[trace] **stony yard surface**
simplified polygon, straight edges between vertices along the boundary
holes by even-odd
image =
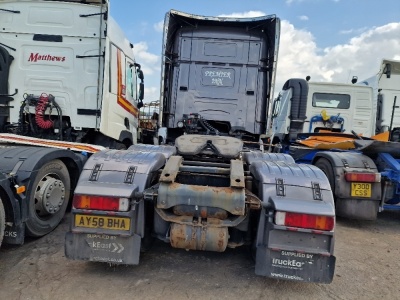
[[[142,254],[140,266],[110,266],[106,264],[67,260],[64,255],[64,235],[68,228],[69,214],[55,231],[40,239],[30,239],[23,246],[15,247],[5,245],[0,251],[0,299],[16,300],[29,299],[83,299],[88,300],[97,299],[247,299],[398,299],[400,294],[400,286],[398,282],[400,275],[400,211],[382,212],[376,222],[365,222],[337,219],[335,254],[337,258],[335,277],[331,284],[308,284],[275,280],[254,275],[254,264],[246,248],[230,249],[223,253],[185,251],[171,248],[168,244],[156,241],[149,252]]]

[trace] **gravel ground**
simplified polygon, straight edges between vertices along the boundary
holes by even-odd
[[[175,299],[329,299],[399,299],[400,289],[398,282],[400,275],[400,211],[380,213],[379,219],[375,223],[337,219],[335,254],[337,258],[335,277],[331,284],[312,284],[275,280],[254,275],[254,264],[246,248],[230,249],[223,253],[187,251],[173,248],[157,240],[149,252],[142,254],[139,266],[111,266],[107,264],[67,260],[64,254],[64,237],[69,225],[69,215],[65,218],[62,224],[52,233],[40,239],[30,239],[22,246],[5,246],[0,249],[0,299],[86,299]]]

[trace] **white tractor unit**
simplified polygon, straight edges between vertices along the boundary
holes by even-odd
[[[109,0],[73,1],[30,1],[0,0],[0,143],[7,146],[0,149],[0,241],[12,244],[23,244],[25,234],[36,237],[46,235],[57,226],[63,217],[88,154],[105,148],[125,149],[137,142],[138,111],[143,99],[143,73],[134,59],[132,45],[109,14]]]

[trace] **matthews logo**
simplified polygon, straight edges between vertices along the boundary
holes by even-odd
[[[28,60],[30,62],[47,61],[55,61],[64,62],[66,58],[65,56],[61,56],[45,55],[41,55],[38,53],[31,53]]]

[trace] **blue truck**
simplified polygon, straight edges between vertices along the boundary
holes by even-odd
[[[289,79],[274,102],[272,108],[272,125],[270,129],[270,151],[288,153],[298,162],[308,163],[317,166],[327,175],[334,194],[337,215],[354,219],[375,220],[380,210],[387,209],[399,209],[400,197],[400,111],[396,102],[400,94],[400,61],[384,59],[376,76],[356,84],[318,83],[297,78]]]

